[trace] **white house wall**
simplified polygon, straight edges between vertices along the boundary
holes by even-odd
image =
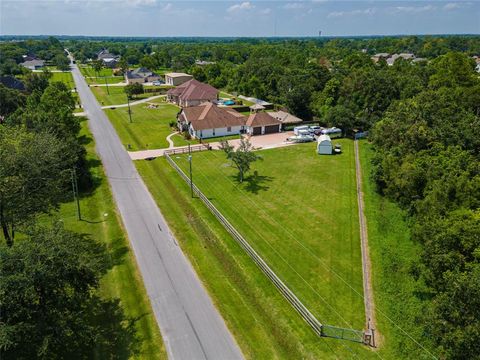
[[[200,130],[194,130],[192,126],[190,125],[190,135],[200,139],[201,138],[221,137],[223,136],[236,135],[240,134],[241,130],[242,130],[243,126],[233,126],[231,127],[231,131],[226,131],[229,129],[225,128],[208,129]]]

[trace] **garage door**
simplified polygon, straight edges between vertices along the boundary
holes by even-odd
[[[269,126],[266,126],[265,129],[265,134],[276,133],[278,132],[279,126],[277,125],[273,125]]]
[[[253,130],[253,135],[260,135],[261,133],[261,129],[263,128],[259,127],[254,127]]]

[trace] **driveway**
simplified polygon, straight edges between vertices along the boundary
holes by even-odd
[[[290,146],[296,144],[285,140],[289,137],[294,135],[292,131],[285,132],[272,134],[254,136],[250,137],[250,141],[254,147],[259,150]],[[168,148],[159,149],[143,150],[139,151],[129,152],[129,155],[132,160],[139,160],[154,157],[159,157],[164,155],[164,151]],[[240,142],[239,138],[234,140],[229,140],[229,142],[232,146],[237,147]],[[213,142],[209,145],[214,149],[218,149],[220,145],[220,142]],[[186,148],[189,146],[180,146],[178,147],[172,147],[168,150],[175,149]]]

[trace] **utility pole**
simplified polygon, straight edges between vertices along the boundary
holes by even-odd
[[[129,99],[129,95],[127,95],[128,110],[129,120],[131,124],[132,122],[131,111]]]
[[[189,166],[190,180],[191,196],[193,199],[194,195],[193,188],[192,171],[192,160],[191,147],[190,142],[188,146],[189,156],[188,155]]]
[[[105,77],[104,75],[105,85],[106,83],[107,94],[110,95],[109,92],[108,84],[107,79],[106,75]]]
[[[77,210],[77,214],[78,220],[81,220],[81,215],[79,199],[78,186],[76,173],[76,169],[74,167],[71,172],[72,182],[72,188],[75,201],[76,199]]]

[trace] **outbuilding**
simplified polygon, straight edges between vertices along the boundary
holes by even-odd
[[[332,143],[330,137],[327,135],[320,135],[317,141],[317,150],[318,154],[324,154],[331,155],[332,153]]]

